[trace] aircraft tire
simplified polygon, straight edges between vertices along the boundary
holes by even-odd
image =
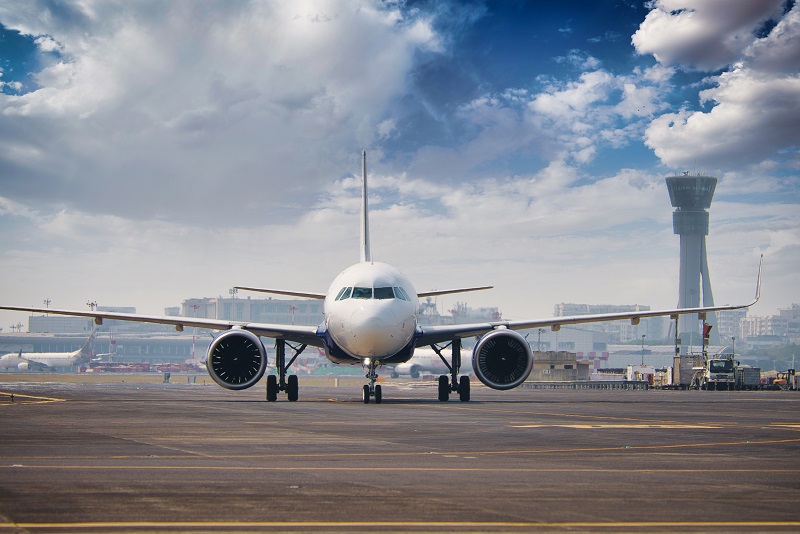
[[[289,375],[287,378],[287,397],[290,402],[294,402],[298,400],[299,396],[299,386],[298,379],[297,375]]]
[[[376,404],[380,404],[382,400],[382,388],[380,385],[376,385],[374,395]]]
[[[363,386],[362,395],[362,399],[365,404],[369,403],[370,396],[369,385],[365,385]]]
[[[449,400],[449,378],[445,375],[440,375],[438,382],[438,400],[444,402]]]
[[[270,402],[275,402],[277,399],[278,388],[277,379],[277,375],[270,375],[267,377],[266,394],[266,400]]]
[[[458,392],[459,394],[459,398],[461,402],[468,402],[470,399],[470,380],[469,376],[461,376],[459,382]]]

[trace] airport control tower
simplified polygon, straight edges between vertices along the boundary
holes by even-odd
[[[693,175],[687,172],[680,175],[666,177],[666,181],[672,206],[676,208],[673,214],[673,233],[680,235],[680,263],[678,308],[689,308],[714,305],[709,274],[706,249],[706,236],[709,232],[709,214],[706,210],[710,207],[717,182],[716,177],[697,174]],[[681,353],[688,353],[690,345],[701,344],[700,324],[697,315],[680,315],[678,333],[682,340]],[[705,321],[713,326],[710,339],[711,344],[719,344],[719,336],[716,326],[716,314],[710,313]]]

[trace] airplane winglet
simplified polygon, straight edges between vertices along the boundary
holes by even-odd
[[[361,244],[360,262],[371,262],[372,260],[370,245],[368,214],[368,195],[367,180],[366,157],[366,151],[362,150],[362,189],[361,224]]]

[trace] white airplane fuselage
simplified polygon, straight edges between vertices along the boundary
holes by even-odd
[[[385,363],[398,363],[406,361],[412,357],[415,337],[418,333],[417,322],[418,299],[416,291],[408,278],[395,268],[387,264],[378,262],[362,262],[348,268],[338,275],[329,288],[325,300],[325,322],[318,332],[324,343],[327,357],[337,363],[353,363],[375,360]]]
[[[0,357],[0,368],[17,368],[21,370],[33,369],[46,367],[51,368],[70,367],[89,358],[84,354],[82,349],[71,353],[9,353]]]

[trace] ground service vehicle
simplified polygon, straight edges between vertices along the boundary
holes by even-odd
[[[707,358],[702,372],[700,378],[700,389],[707,390],[730,390],[734,389],[735,385],[734,360],[733,355],[720,355]]]

